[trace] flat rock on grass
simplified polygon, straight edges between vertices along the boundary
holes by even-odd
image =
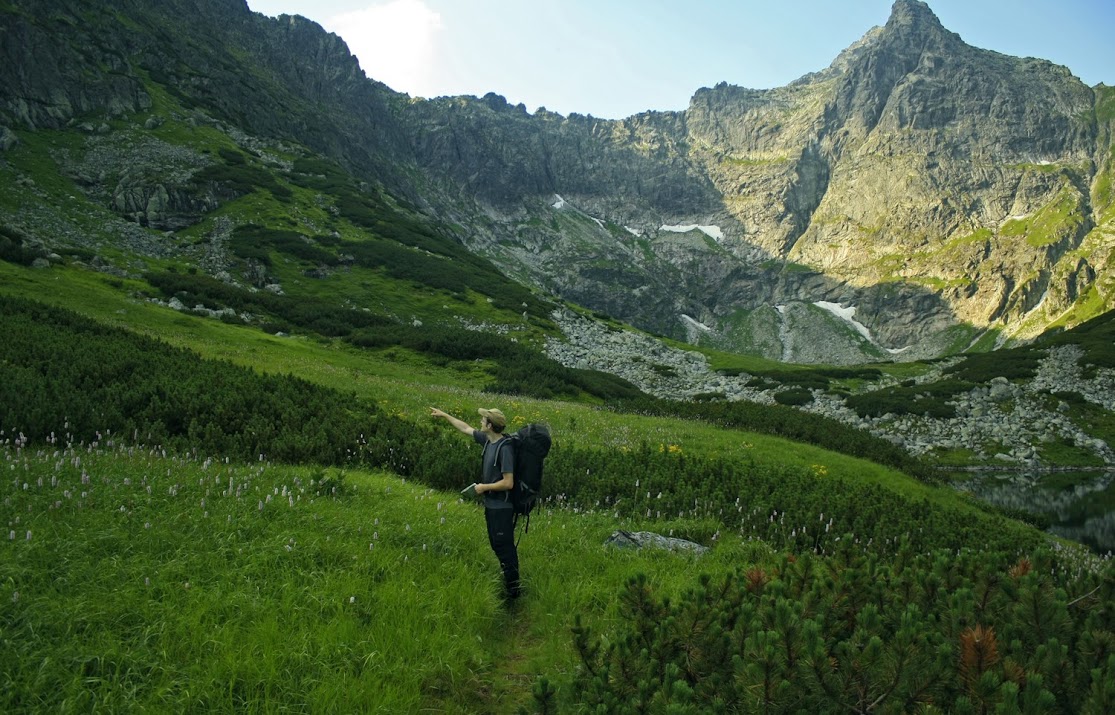
[[[703,555],[709,548],[684,539],[664,536],[650,532],[631,532],[623,530],[617,530],[606,540],[605,545],[613,546],[617,548],[653,548],[674,551],[685,551]]]

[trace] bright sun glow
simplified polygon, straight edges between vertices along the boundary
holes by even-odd
[[[333,16],[322,23],[326,29],[339,35],[343,38],[367,75],[386,84],[396,90],[419,96],[429,96],[433,94],[438,39],[443,29],[441,14],[430,9],[422,0],[393,0],[386,3],[374,5],[364,9]]]

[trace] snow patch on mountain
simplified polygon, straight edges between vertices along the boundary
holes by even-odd
[[[720,242],[723,238],[723,231],[719,226],[713,225],[702,225],[693,224],[689,225],[662,225],[659,230],[680,233],[687,233],[694,230],[699,230],[715,240]]]
[[[812,304],[821,308],[840,318],[848,323],[868,341],[892,354],[899,354],[909,349],[909,346],[897,349],[885,348],[877,343],[870,332],[869,328],[855,319],[856,307],[852,306],[845,307],[841,304],[824,301],[817,301]]]
[[[854,318],[856,311],[856,306],[850,306],[846,308],[840,304],[823,301],[815,301],[814,305],[823,309],[842,319],[850,324],[866,339],[871,342],[874,342],[869,329]]]
[[[686,314],[681,314],[681,319],[688,324],[704,332],[711,332],[712,328]]]

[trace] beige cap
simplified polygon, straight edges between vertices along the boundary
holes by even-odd
[[[489,423],[498,427],[506,427],[507,421],[503,412],[498,409],[487,409],[481,408],[477,411],[480,415],[488,419]]]

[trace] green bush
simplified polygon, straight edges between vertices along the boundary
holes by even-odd
[[[347,251],[355,257],[357,265],[369,268],[383,268],[392,279],[407,280],[436,289],[443,290],[462,295],[469,287],[466,277],[451,261],[419,250],[383,240],[369,240],[350,246]]]
[[[0,260],[19,265],[30,266],[36,258],[42,257],[42,252],[25,247],[23,236],[13,229],[11,229],[0,225]]]
[[[265,265],[271,265],[269,249],[273,249],[302,261],[335,266],[339,261],[335,255],[317,245],[320,241],[310,242],[308,237],[295,231],[271,229],[251,224],[236,227],[229,245],[233,253],[243,259],[254,259]]]
[[[893,388],[889,388],[850,396],[845,400],[846,405],[862,417],[879,417],[887,414],[900,415],[911,414],[942,418],[950,418],[956,415],[955,407],[947,403],[949,400],[974,388],[974,384],[955,379],[947,379],[921,385],[912,383]]]
[[[292,326],[331,337],[346,336],[357,330],[395,324],[390,318],[366,311],[339,307],[329,301],[308,297],[296,297],[273,294],[265,291],[251,292],[204,275],[188,275],[167,272],[145,274],[145,280],[167,297],[177,297],[187,306],[202,304],[210,308],[231,308],[240,313],[246,312],[263,318],[261,323],[288,332]]]
[[[827,390],[831,379],[823,371],[817,370],[772,370],[770,371],[761,371],[754,373],[758,378],[766,382],[796,387],[808,390],[813,389]]]
[[[874,461],[897,469],[926,482],[938,482],[942,479],[934,469],[888,441],[830,418],[812,414],[787,406],[769,406],[743,401],[677,401],[643,397],[636,399],[612,401],[608,406],[615,411],[661,416],[672,416],[689,420],[699,420],[725,427],[772,435],[819,446],[837,452]]]
[[[988,383],[996,377],[1003,377],[1011,381],[1032,379],[1039,364],[1046,354],[1044,350],[1037,350],[1027,347],[1006,349],[966,356],[964,360],[956,365],[945,369],[944,374],[964,382],[973,383]]]
[[[812,402],[814,398],[811,390],[798,388],[786,390],[776,393],[774,396],[775,401],[781,405],[794,406],[799,406],[808,404]]]
[[[790,370],[746,370],[742,368],[727,368],[717,371],[722,374],[733,376],[746,372],[754,376],[748,383],[748,386],[764,389],[779,385],[796,387],[809,390],[814,389],[829,390],[831,380],[848,380],[855,379],[867,381],[878,381],[882,376],[882,371],[876,368],[825,368]]]
[[[215,183],[224,185],[239,195],[249,194],[258,189],[267,189],[278,201],[289,202],[292,196],[291,190],[278,182],[274,175],[266,169],[247,163],[243,155],[238,152],[231,152],[226,156],[227,150],[221,150],[221,156],[228,160],[228,156],[236,156],[232,163],[215,164],[205,167],[194,174],[192,180],[194,184]]]
[[[1051,394],[1070,405],[1081,406],[1086,405],[1088,401],[1086,399],[1082,394],[1076,391],[1058,391]]]
[[[0,297],[0,320],[6,337],[0,346],[0,426],[10,435],[21,432],[38,441],[54,433],[57,438],[86,443],[108,439],[154,445],[177,451],[196,451],[254,461],[262,454],[280,461],[342,463],[354,457],[360,448],[359,436],[380,417],[374,405],[354,405],[353,399],[293,377],[265,376],[232,364],[202,360],[195,354],[127,331],[105,327],[74,314],[26,301]]]
[[[575,369],[571,369],[573,383],[586,392],[609,402],[618,400],[637,399],[644,395],[641,390],[627,380],[613,374],[591,369]]]
[[[225,147],[218,148],[218,154],[228,166],[246,166],[248,162],[246,155],[242,152],[238,150]]]
[[[371,268],[382,268],[393,278],[405,280],[462,295],[468,290],[490,297],[496,307],[547,319],[550,307],[532,294],[529,290],[498,272],[495,267],[455,243],[431,245],[425,240],[405,240],[402,231],[387,231],[381,225],[376,232],[381,235],[395,236],[397,240],[374,239],[346,246],[346,251],[353,255],[358,265]],[[410,238],[418,235],[410,232]]]
[[[761,712],[765,713],[928,712],[1110,712],[1115,703],[1115,655],[1112,648],[1113,616],[1109,605],[1115,597],[1113,574],[1074,577],[1058,571],[1049,555],[1041,554],[1033,561],[975,550],[918,554],[904,544],[893,559],[880,559],[850,547],[823,561],[807,553],[772,564],[745,568],[721,578],[702,576],[696,586],[676,599],[661,597],[644,575],[630,579],[620,595],[619,625],[601,639],[578,616],[572,633],[581,664],[575,673],[572,699],[584,712],[631,713]]]

